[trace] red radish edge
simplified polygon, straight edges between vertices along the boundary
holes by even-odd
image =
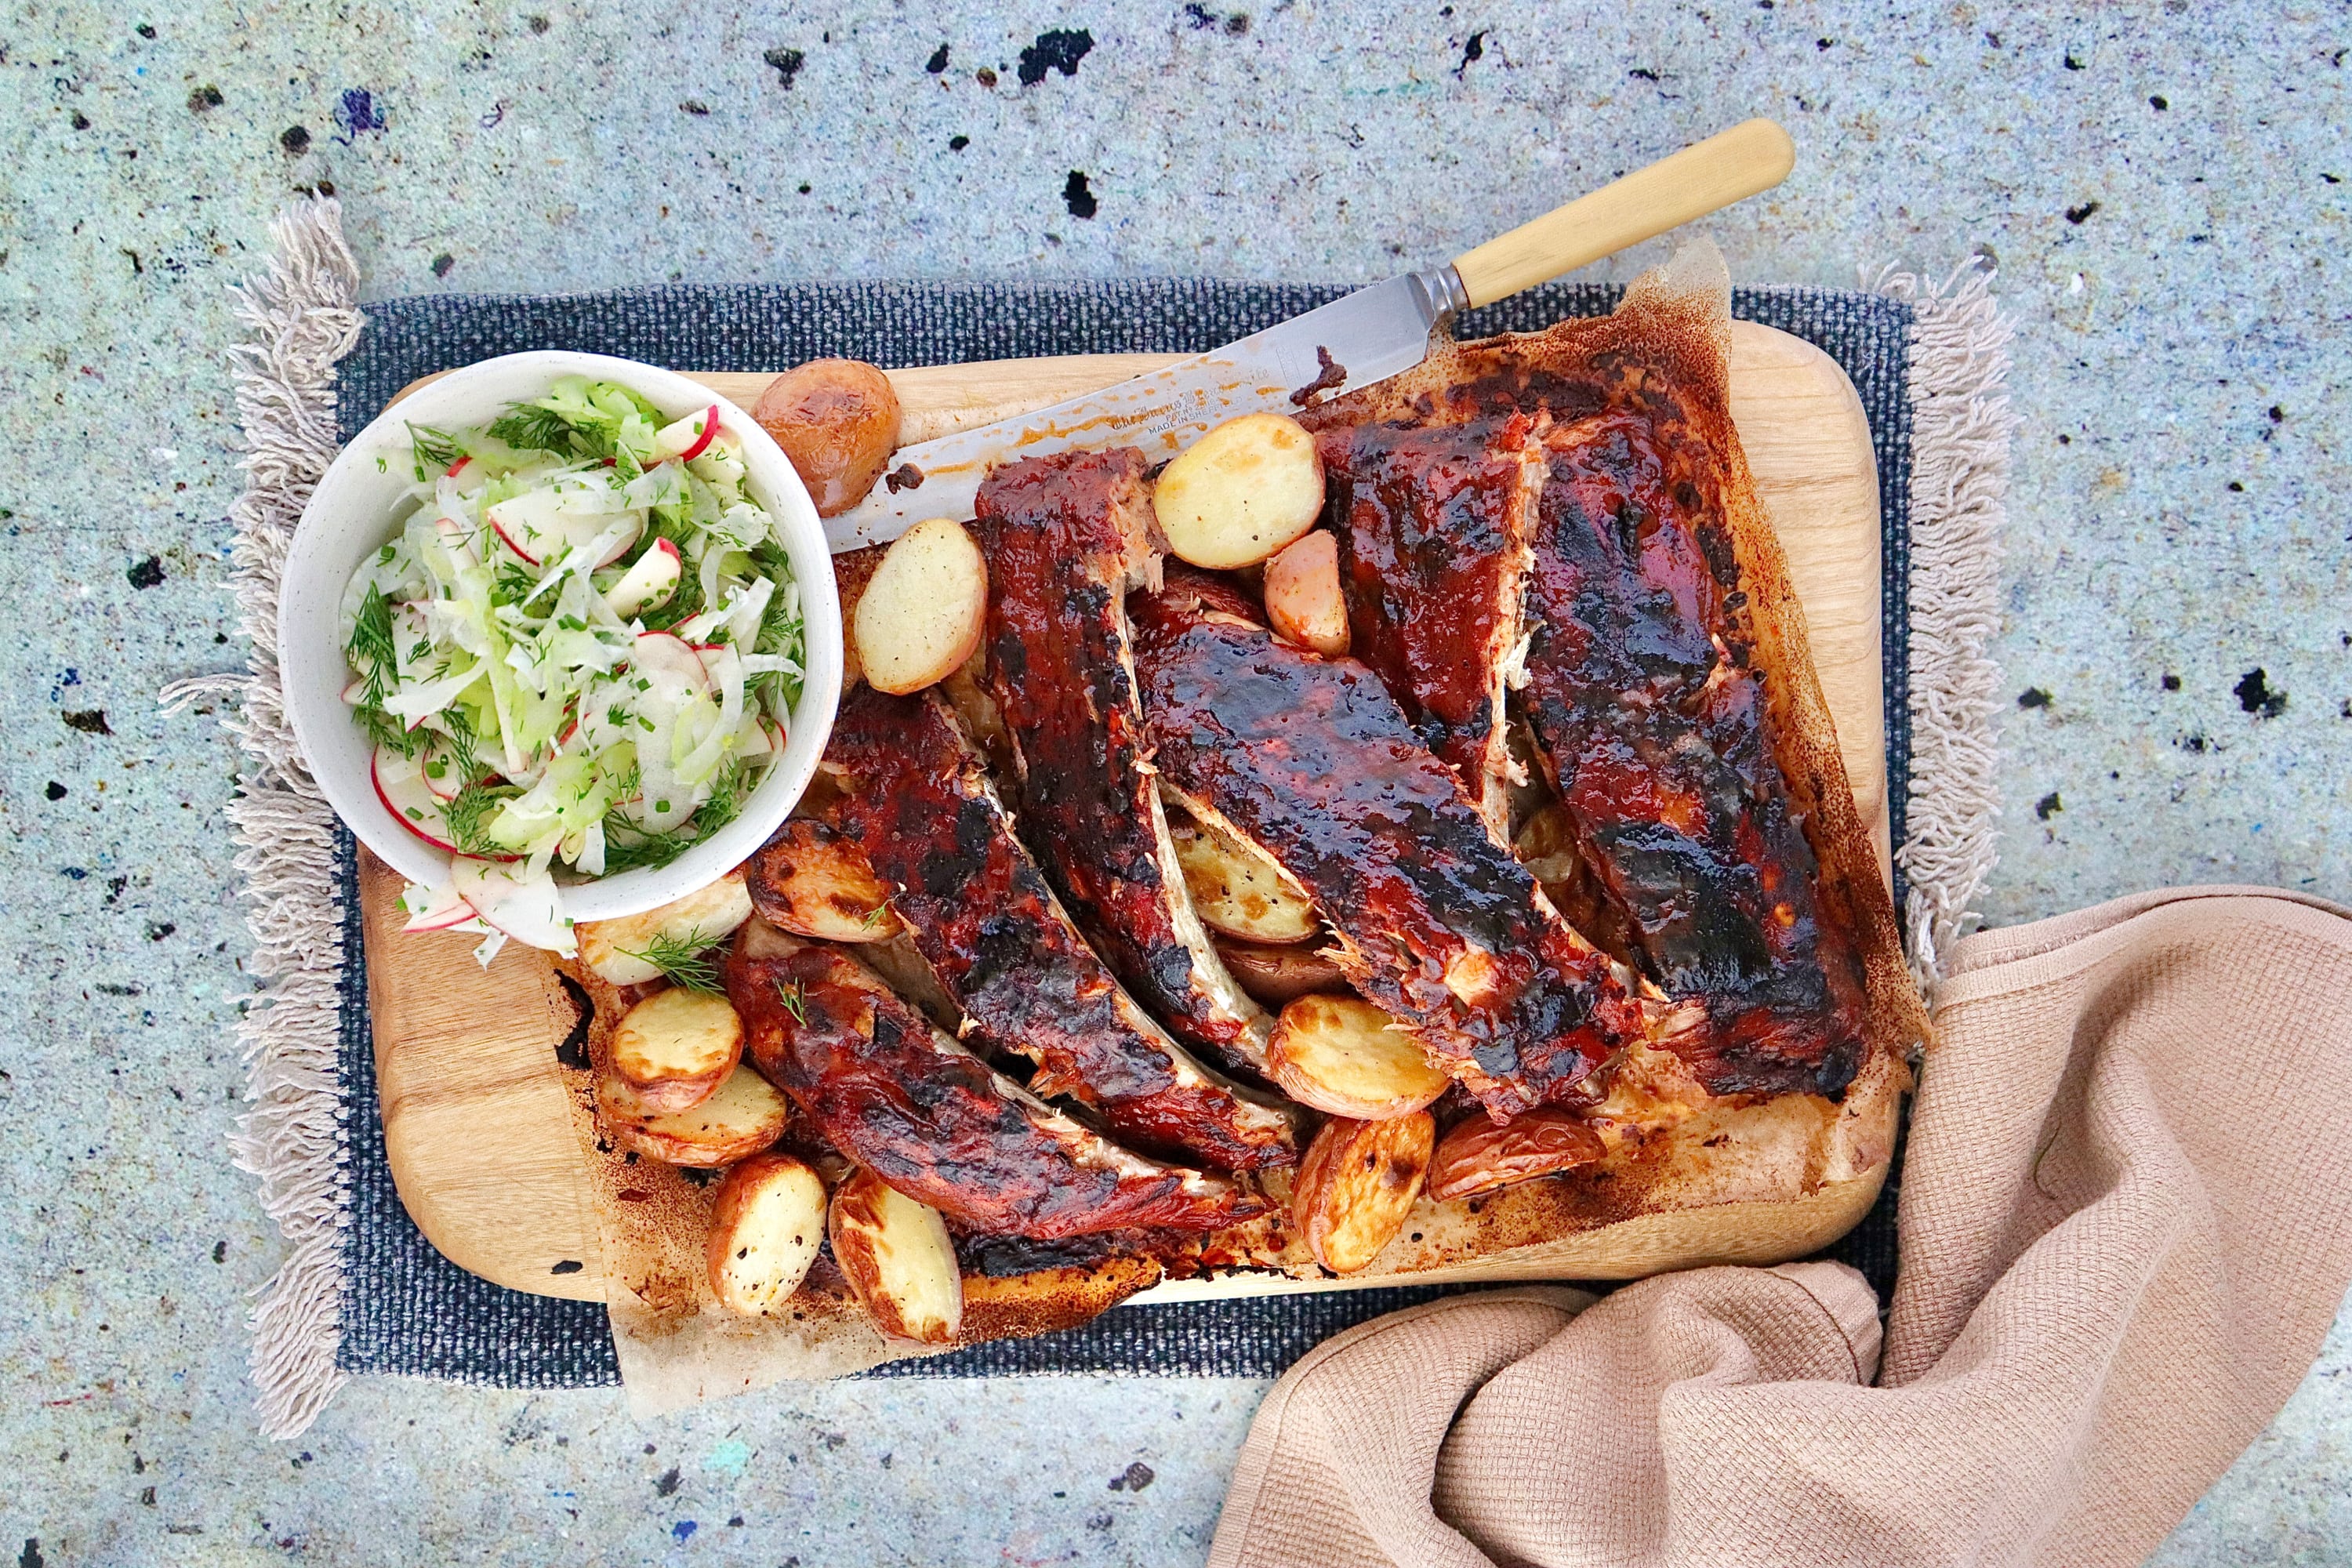
[[[469,454],[461,456],[446,469],[445,477],[454,478],[472,460]]]
[[[429,925],[404,926],[404,933],[419,934],[449,931],[468,921],[481,919],[478,912],[461,900],[457,910],[445,921]]]
[[[404,816],[390,799],[372,756],[370,772],[372,787],[387,814],[393,820],[414,837],[441,851],[455,856],[462,853],[456,847],[424,831],[420,826]],[[475,858],[490,859],[502,863],[515,863],[522,859],[522,856],[508,854]]]
[[[491,526],[494,531],[509,550],[527,563],[535,566],[541,563],[540,559],[529,553],[506,531],[501,524],[492,519]]]
[[[716,404],[709,407],[704,428],[696,443],[678,456],[681,462],[690,462],[702,454],[715,437],[719,426],[719,409]]]

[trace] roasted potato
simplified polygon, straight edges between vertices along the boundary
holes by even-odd
[[[1267,946],[1220,937],[1213,942],[1219,955],[1240,986],[1262,1005],[1278,1009],[1304,995],[1341,991],[1345,986],[1344,976],[1336,963],[1321,952],[1301,945]]]
[[[1350,645],[1349,624],[1339,571],[1337,540],[1329,531],[1309,531],[1265,563],[1263,595],[1271,629],[1281,637],[1329,658],[1347,654]]]
[[[645,1104],[627,1083],[609,1069],[597,1075],[597,1118],[607,1137],[618,1146],[670,1164],[699,1168],[721,1168],[766,1150],[781,1137],[790,1121],[790,1103],[754,1070],[739,1065],[710,1096],[685,1110],[663,1113]]]
[[[582,963],[615,985],[638,984],[659,978],[665,971],[647,953],[664,957],[700,951],[727,938],[751,915],[751,903],[740,869],[687,896],[637,915],[580,924],[575,929]]]
[[[1223,422],[1168,464],[1155,488],[1153,503],[1156,519],[1174,554],[1203,568],[1231,570],[1264,562],[1313,528],[1325,502],[1323,471],[1312,437],[1295,420],[1273,413],[1255,413]]]
[[[820,516],[832,517],[858,505],[880,478],[898,443],[900,413],[898,396],[886,374],[876,366],[856,360],[830,359],[808,362],[771,380],[752,409],[752,416],[782,448],[801,478]]]
[[[760,905],[766,919],[785,930],[808,938],[854,943],[892,939],[904,928],[888,908],[888,891],[875,875],[863,852],[844,841],[835,830],[813,819],[794,818],[787,821],[753,862],[760,883]]]
[[[713,1292],[729,1310],[748,1316],[764,1316],[794,1295],[816,1257],[824,1237],[827,1205],[824,1180],[807,1163],[789,1154],[772,1152],[754,1155],[730,1169],[716,1191],[706,1259]]]
[[[1556,1173],[1599,1162],[1607,1152],[1601,1135],[1581,1119],[1557,1107],[1544,1106],[1521,1112],[1499,1127],[1481,1113],[1453,1127],[1437,1147],[1429,1168],[1428,1194],[1437,1202],[1464,1197],[1518,1182]]]
[[[1317,994],[1301,997],[1283,1007],[1268,1051],[1276,1083],[1295,1100],[1332,1115],[1361,1121],[1389,1120],[1423,1110],[1445,1091],[1450,1078],[1429,1064],[1419,1039],[1399,1028],[1384,1011],[1357,997]]]
[[[740,1062],[744,1038],[742,1021],[724,996],[674,987],[658,993],[632,1007],[615,1029],[609,1050],[612,1070],[629,1087],[640,1106],[656,1114],[686,1110],[711,1096]]]
[[[828,1231],[835,1261],[876,1326],[887,1335],[930,1344],[952,1343],[961,1324],[962,1300],[961,1271],[950,1237],[940,1212],[891,1189],[870,1171],[860,1168],[835,1191],[829,1212]]]
[[[852,625],[859,662],[868,683],[879,690],[900,695],[923,689],[954,672],[978,647],[988,604],[987,565],[981,550],[962,525],[946,518],[919,522],[891,544],[858,601]]]
[[[1270,862],[1251,847],[1206,825],[1171,812],[1169,824],[1180,863],[1199,919],[1213,931],[1253,942],[1279,944],[1307,941],[1320,929],[1315,908]]]
[[[1300,1163],[1293,1183],[1293,1218],[1318,1262],[1336,1274],[1351,1274],[1368,1267],[1401,1229],[1421,1190],[1431,1161],[1435,1134],[1433,1119],[1424,1110],[1391,1120],[1373,1121],[1336,1119],[1325,1124]]]

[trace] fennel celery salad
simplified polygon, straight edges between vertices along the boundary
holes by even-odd
[[[480,429],[411,428],[415,482],[404,498],[400,531],[353,574],[341,603],[341,630],[353,680],[343,694],[373,743],[374,785],[383,804],[410,832],[454,857],[446,881],[404,894],[409,930],[479,930],[484,964],[508,938],[569,954],[574,944],[559,883],[666,864],[730,821],[777,756],[803,680],[803,631],[799,596],[773,516],[750,495],[740,440],[712,404],[672,423],[629,388],[571,376]]]

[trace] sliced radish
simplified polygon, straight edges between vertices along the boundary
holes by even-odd
[[[473,543],[473,530],[456,519],[444,515],[435,520],[435,529],[443,545],[461,567],[479,565],[480,562]]]
[[[494,930],[525,944],[568,956],[577,952],[572,921],[563,911],[560,890],[550,873],[519,874],[509,867],[470,857],[453,859],[450,877],[457,891]]]
[[[488,929],[479,925],[478,914],[457,892],[453,881],[446,879],[438,887],[428,889],[417,884],[410,884],[404,892],[401,907],[409,913],[402,931],[411,932]]]
[[[425,785],[438,801],[452,801],[468,781],[459,776],[457,762],[449,747],[438,738],[428,742],[418,761],[419,770]]]
[[[362,703],[367,691],[368,682],[364,678],[355,679],[343,689],[341,694],[341,700],[346,704],[356,707]]]
[[[401,826],[424,841],[446,853],[458,853],[451,838],[444,805],[425,783],[418,759],[379,745],[372,759],[372,775],[378,798]]]
[[[668,632],[647,632],[640,634],[635,641],[634,662],[639,672],[660,683],[667,683],[707,693],[713,688],[710,674],[693,647]]]
[[[682,561],[676,544],[666,537],[656,539],[650,549],[604,595],[608,606],[621,618],[629,619],[673,596],[682,574]]]
[[[654,453],[662,459],[676,458],[682,462],[689,462],[701,455],[718,435],[720,428],[719,406],[714,403],[706,409],[698,410],[662,428],[654,437]]]
[[[446,470],[445,478],[455,478],[473,461],[469,453],[459,457]]]

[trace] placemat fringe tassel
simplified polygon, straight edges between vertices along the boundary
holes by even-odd
[[[1941,279],[1885,269],[1864,284],[1913,305],[1916,318],[1908,369],[1912,414],[1908,663],[1911,738],[1906,839],[1895,853],[1906,876],[1907,958],[1931,1002],[1946,955],[1976,915],[1971,908],[1996,864],[2000,806],[1999,754],[1993,723],[2001,670],[1990,651],[2000,627],[2000,558],[2014,424],[2006,390],[2014,326],[1991,296],[1991,264],[1975,256]]]
[[[284,712],[277,657],[278,574],[311,490],[339,449],[335,367],[355,344],[363,321],[355,304],[360,270],[342,237],[338,202],[317,197],[282,214],[272,226],[272,257],[266,275],[236,289],[238,320],[252,338],[229,351],[247,456],[245,489],[230,513],[236,531],[231,580],[250,647],[247,672],[202,677],[167,686],[162,698],[173,709],[205,699],[236,701],[242,712],[223,719],[243,751],[237,795],[228,806],[254,951],[247,965],[259,988],[237,1028],[253,1109],[240,1119],[231,1147],[237,1167],[258,1177],[264,1205],[291,1249],[277,1274],[257,1290],[250,1362],[262,1431],[277,1440],[303,1432],[348,1378],[336,1363],[343,1289],[342,1236],[349,1214],[343,1100],[337,1075],[343,915],[337,891],[335,818],[304,769]]]

